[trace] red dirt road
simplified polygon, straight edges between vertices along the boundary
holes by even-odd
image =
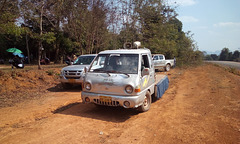
[[[153,103],[150,110],[144,113],[139,113],[135,110],[131,109],[115,108],[109,107],[103,108],[99,108],[92,104],[82,104],[80,99],[81,97],[81,92],[78,88],[67,91],[47,91],[43,96],[36,99],[24,101],[11,107],[4,107],[0,109],[0,143],[57,143],[152,143],[162,143],[166,144],[187,143],[216,143],[220,144],[231,143],[236,144],[240,143],[240,76],[235,75],[226,71],[222,68],[207,64],[196,68],[182,69],[174,69],[167,73],[170,79],[170,84],[169,88],[160,100]],[[162,71],[161,74],[166,74]]]

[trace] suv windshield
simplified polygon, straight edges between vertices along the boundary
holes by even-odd
[[[92,61],[95,57],[96,56],[81,56],[79,57],[78,58],[78,59],[74,61],[73,65],[90,65]]]
[[[133,74],[137,74],[138,70],[138,66],[139,56],[138,54],[99,54],[93,63],[89,71],[91,72],[108,73],[116,73]]]

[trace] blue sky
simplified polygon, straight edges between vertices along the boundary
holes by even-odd
[[[240,50],[240,0],[169,0],[169,5],[177,5],[176,11],[179,14],[178,19],[182,20],[183,26],[183,31],[185,32],[189,31],[193,34],[193,38],[197,43],[199,50],[212,52],[219,51],[226,47],[231,51]]]

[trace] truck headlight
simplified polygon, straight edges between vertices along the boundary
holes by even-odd
[[[133,87],[130,85],[129,85],[125,87],[125,91],[129,94],[131,94],[133,91]]]
[[[85,89],[87,90],[91,90],[91,84],[89,83],[85,83]]]

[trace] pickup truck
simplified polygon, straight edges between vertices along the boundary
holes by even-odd
[[[175,64],[174,59],[169,59],[167,60],[163,54],[154,54],[153,57],[154,66],[156,70],[164,69],[165,71],[169,71],[171,67],[175,66]]]
[[[69,88],[73,85],[82,85],[84,77],[84,75],[83,71],[85,67],[89,67],[94,58],[98,55],[96,54],[90,54],[86,55],[82,55],[77,58],[73,63],[72,65],[64,67],[61,71],[60,76],[60,81],[63,87],[65,88]]]
[[[151,51],[145,48],[143,49],[128,49],[108,50],[100,52],[94,60],[91,65],[89,69],[85,69],[84,87],[81,96],[83,103],[93,103],[97,105],[112,106],[120,106],[126,108],[137,108],[139,111],[144,112],[149,110],[153,99],[159,99],[168,87],[168,77],[162,74],[160,80],[156,79],[154,66],[152,60]]]

